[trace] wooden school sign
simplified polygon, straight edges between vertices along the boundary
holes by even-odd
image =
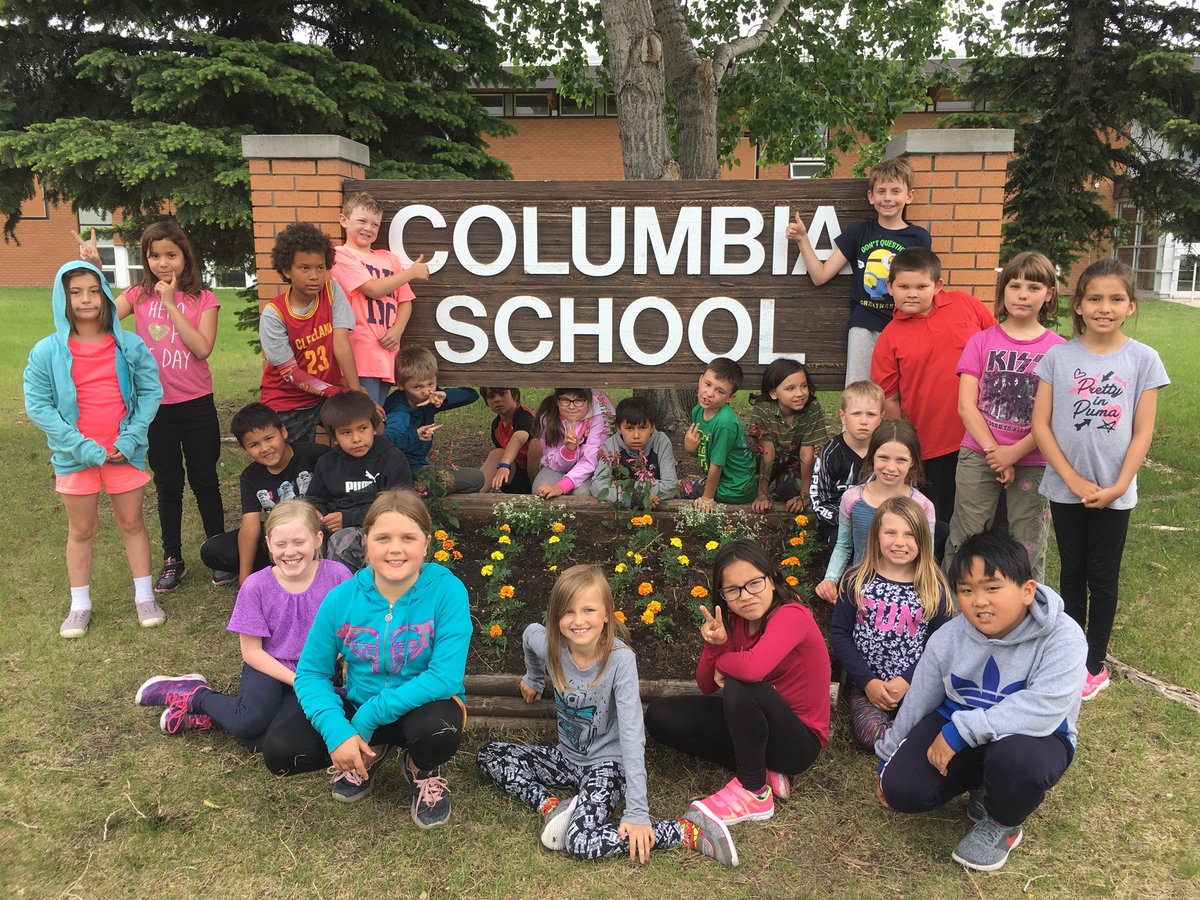
[[[850,290],[849,268],[823,287],[814,287],[794,244],[784,237],[788,222],[798,210],[822,259],[832,252],[832,239],[850,224],[872,215],[864,180],[622,182],[379,181],[345,181],[343,192],[369,191],[385,209],[378,243],[408,260],[423,254],[431,269],[430,281],[413,283],[417,298],[404,340],[434,347],[445,382],[546,386],[575,384],[648,387],[692,385],[707,360],[724,355],[739,360],[752,387],[766,364],[783,355],[805,359],[821,386],[839,384],[843,375]]]

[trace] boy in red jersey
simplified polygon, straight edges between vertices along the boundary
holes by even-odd
[[[261,385],[261,401],[279,414],[291,439],[304,442],[313,440],[321,404],[326,397],[348,390],[361,391],[348,333],[354,326],[354,316],[347,297],[340,287],[328,279],[334,251],[329,238],[309,223],[294,223],[277,236],[271,262],[290,287],[267,303],[260,314],[259,333],[265,361]]]

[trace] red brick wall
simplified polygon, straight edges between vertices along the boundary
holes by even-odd
[[[75,213],[67,206],[46,204],[39,189],[38,196],[22,205],[22,219],[16,230],[16,239],[0,240],[0,286],[49,286],[60,266],[66,261],[78,258],[78,245],[72,234],[78,226]]]

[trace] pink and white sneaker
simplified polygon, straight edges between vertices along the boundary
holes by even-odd
[[[791,785],[790,776],[767,769],[766,772],[766,783],[771,789],[773,796],[780,801],[785,801],[790,798],[791,790]]]
[[[760,798],[745,788],[736,776],[726,786],[719,791],[701,800],[694,801],[692,805],[704,813],[729,825],[748,820],[762,821],[770,819],[774,813],[773,795],[769,787],[764,798]]]
[[[1110,680],[1106,665],[1095,675],[1088,673],[1082,692],[1082,700],[1086,701],[1093,698],[1099,693],[1110,686]]]

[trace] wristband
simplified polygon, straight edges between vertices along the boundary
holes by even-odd
[[[497,468],[502,468],[507,470],[512,471],[512,467],[511,464],[504,462],[497,463]]]

